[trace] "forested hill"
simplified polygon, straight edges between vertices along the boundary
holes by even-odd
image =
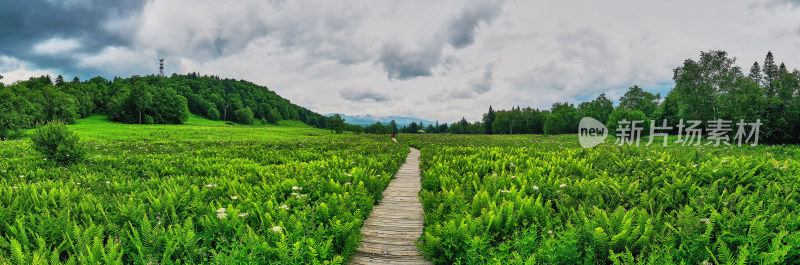
[[[297,120],[316,127],[325,128],[329,118],[292,103],[266,88],[246,81],[220,78],[215,76],[202,76],[195,73],[186,75],[174,74],[170,77],[150,76],[136,76],[111,80],[100,77],[96,77],[86,81],[80,81],[77,77],[70,81],[66,81],[59,75],[54,81],[48,76],[37,77],[7,86],[0,84],[0,139],[10,137],[22,130],[55,120],[72,123],[77,119],[98,113],[108,115],[111,120],[125,123],[148,124],[180,124],[185,122],[191,113],[215,120],[222,120],[252,125],[256,120],[274,124],[281,120]]]

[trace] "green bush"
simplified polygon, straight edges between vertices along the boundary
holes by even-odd
[[[236,110],[234,113],[237,122],[241,124],[250,125],[254,124],[254,115],[253,111],[249,108],[241,108],[243,109]]]
[[[23,132],[20,128],[20,127],[15,124],[10,122],[6,123],[4,120],[0,120],[0,141],[19,138],[23,133]]]
[[[209,107],[207,110],[207,114],[206,117],[212,120],[220,120],[221,116],[220,113],[217,108],[213,107]]]
[[[80,161],[84,157],[86,150],[77,135],[66,127],[62,122],[51,122],[46,125],[41,127],[36,130],[31,137],[33,144],[33,148],[37,151],[43,153],[47,158],[60,163],[71,163]]]

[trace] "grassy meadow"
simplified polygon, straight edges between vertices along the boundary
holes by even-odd
[[[204,263],[340,264],[353,252],[358,242],[359,228],[394,173],[403,161],[409,149],[383,136],[343,135],[309,127],[298,122],[282,122],[278,125],[254,126],[232,125],[193,117],[185,125],[132,125],[110,122],[103,116],[93,116],[68,126],[77,133],[89,150],[85,161],[68,166],[49,161],[31,148],[31,140],[0,141],[0,247],[0,262],[7,264],[187,264]]]

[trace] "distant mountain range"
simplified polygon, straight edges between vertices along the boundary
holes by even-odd
[[[390,116],[380,117],[367,114],[368,115],[349,115],[338,113],[342,117],[346,123],[366,126],[371,125],[377,122],[381,122],[383,124],[389,124],[393,120],[401,127],[409,124],[413,122],[419,123],[422,122],[426,126],[429,124],[433,124],[436,122],[433,122],[416,118],[410,117]],[[323,116],[333,116],[337,113],[331,113],[330,114],[326,114]]]

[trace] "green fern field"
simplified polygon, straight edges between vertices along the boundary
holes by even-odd
[[[421,149],[422,189],[419,195],[425,211],[424,235],[416,241],[423,256],[436,264],[792,264],[800,262],[800,210],[797,203],[800,185],[800,149],[794,146],[700,147],[679,146],[627,147],[605,144],[589,149],[579,147],[577,136],[400,134],[397,144],[384,135],[338,134],[285,120],[276,125],[232,125],[192,115],[185,125],[133,125],[110,122],[105,116],[92,116],[67,126],[79,136],[87,150],[81,163],[65,164],[54,162],[34,150],[30,139],[0,141],[0,264],[346,264],[359,245],[361,227],[408,153],[408,145]]]
[[[109,122],[105,116],[92,116],[69,126],[83,139],[88,150],[84,162],[65,166],[49,160],[33,150],[29,139],[0,142],[0,264],[342,264],[353,253],[358,243],[362,223],[408,153],[407,147],[393,142],[386,136],[340,135],[306,126],[298,122],[282,121],[280,125],[252,126],[229,125],[192,116],[186,125],[131,125]]]
[[[675,144],[669,146],[633,147],[606,144],[590,149],[580,148],[576,135],[546,136],[400,135],[400,141],[421,149],[423,190],[420,195],[425,211],[425,231],[418,243],[427,258],[440,264],[800,264],[800,149],[793,146],[721,147],[685,147]]]

